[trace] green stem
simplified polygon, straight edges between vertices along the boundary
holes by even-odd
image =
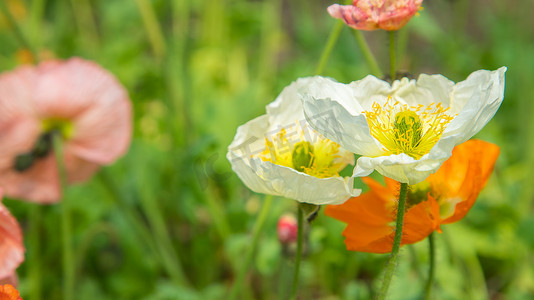
[[[154,255],[158,255],[158,252],[155,241],[153,236],[147,227],[140,213],[131,207],[117,186],[113,177],[108,174],[108,170],[105,168],[98,173],[97,178],[107,191],[109,192],[110,196],[114,201],[111,205],[118,205],[120,210],[125,216],[129,225],[135,233],[137,233],[139,240],[143,244],[147,246]],[[166,268],[169,267],[162,261],[162,265]],[[172,272],[168,272],[170,277],[171,273]]]
[[[325,46],[321,55],[319,63],[316,68],[315,73],[317,75],[321,75],[334,47],[339,37],[344,24],[342,21],[339,21],[335,26],[330,33],[327,43]]]
[[[74,12],[75,21],[79,31],[81,35],[91,41],[95,41],[98,43],[99,39],[97,27],[93,17],[93,12],[91,4],[88,0],[71,0],[71,5]]]
[[[425,288],[425,294],[424,299],[427,300],[431,299],[431,291],[434,277],[435,257],[435,248],[434,237],[434,233],[432,233],[428,236],[429,246],[429,251],[430,261],[429,272],[427,282]]]
[[[383,74],[379,66],[375,57],[370,49],[370,48],[362,33],[358,30],[354,30],[354,35],[359,46],[362,52],[373,75],[377,77],[383,77]]]
[[[68,300],[72,300],[74,294],[75,274],[74,255],[72,247],[72,241],[70,205],[65,193],[67,184],[67,179],[63,156],[64,158],[63,151],[62,137],[60,133],[53,133],[53,144],[55,157],[57,166],[60,185],[60,192],[62,196],[61,207],[62,205],[61,220],[62,246],[63,258],[62,256],[63,270],[63,299]]]
[[[254,226],[252,240],[252,242],[246,254],[245,259],[238,274],[230,293],[229,299],[232,300],[237,298],[238,294],[241,290],[245,276],[252,263],[254,255],[257,245],[259,241],[259,237],[271,207],[273,196],[268,194],[265,199],[257,220]]]
[[[0,1],[0,9],[3,13],[7,19],[9,23],[13,29],[16,37],[24,48],[28,49],[34,58],[34,61],[38,61],[38,57],[37,53],[23,33],[20,27],[11,13],[5,3],[5,1]]]
[[[165,267],[168,271],[175,284],[182,285],[188,285],[187,279],[181,265],[181,262],[173,246],[171,238],[165,224],[163,215],[159,206],[157,197],[154,197],[152,191],[145,185],[141,185],[140,188],[141,203],[144,211],[148,219],[151,228],[154,234],[154,237],[164,263]],[[142,178],[141,182],[146,182],[149,181]]]
[[[303,219],[303,211],[300,204],[298,206],[298,221],[297,247],[295,261],[293,282],[291,292],[291,299],[296,299],[298,284],[300,265],[302,253],[303,237],[304,226]]]
[[[157,19],[157,16],[151,4],[148,0],[136,0],[137,6],[147,33],[153,51],[156,57],[160,60],[165,55],[166,49],[165,39],[160,26]]]
[[[41,45],[42,31],[42,19],[44,14],[45,4],[45,0],[34,0],[31,2],[29,31],[31,35],[31,39],[36,46]]]
[[[41,251],[40,247],[41,243],[40,236],[41,238],[41,205],[35,204],[31,206],[30,211],[28,239],[30,247],[29,246],[28,261],[30,270],[29,275],[31,279],[30,299],[41,300],[41,268],[40,255],[39,255]]]
[[[385,269],[384,279],[381,290],[379,292],[377,299],[382,300],[386,299],[390,283],[396,268],[401,241],[402,236],[403,224],[405,209],[406,198],[408,187],[408,183],[401,183],[399,197],[397,212],[397,218],[396,223],[394,240],[391,255]]]
[[[392,82],[396,79],[396,31],[389,31],[389,35],[390,59],[390,75]]]

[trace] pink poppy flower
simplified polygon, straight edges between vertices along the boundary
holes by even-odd
[[[21,66],[14,70],[0,75],[0,186],[4,187],[7,196],[43,203],[57,202],[60,198],[60,191],[58,173],[52,149],[52,134],[61,134],[64,141],[64,159],[68,181],[72,183],[86,180],[102,165],[110,164],[127,151],[132,136],[132,108],[127,92],[113,75],[96,64],[79,58],[73,58],[66,61],[47,61],[35,66]]]
[[[381,29],[390,31],[399,29],[405,25],[420,9],[423,0],[354,0],[352,5],[341,5],[335,4],[328,7],[328,11],[331,16],[338,19],[342,19],[346,24],[355,29],[360,30],[372,30]]]
[[[16,268],[24,261],[24,255],[25,249],[23,244],[22,233],[20,228],[15,218],[10,213],[7,208],[0,203],[0,279],[5,283],[10,283],[12,284],[17,282],[15,272]],[[0,189],[0,200],[2,196],[2,192]]]

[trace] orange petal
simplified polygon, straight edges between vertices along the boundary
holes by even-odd
[[[470,140],[456,147],[453,152],[453,156],[445,164],[459,156],[463,160],[467,160],[468,167],[465,171],[465,179],[456,193],[445,195],[448,197],[455,197],[460,198],[464,200],[456,205],[455,212],[452,216],[443,221],[444,224],[455,222],[463,218],[474,204],[480,192],[487,182],[493,170],[496,161],[501,151],[497,145],[479,140]],[[452,164],[456,163],[453,161]]]
[[[343,233],[347,250],[377,253],[386,253],[391,251],[395,232],[395,223],[396,218],[395,211],[399,183],[386,177],[387,188],[369,178],[363,178],[364,182],[369,186],[371,190],[358,197],[352,198],[343,204],[335,206],[327,206],[325,214],[345,222],[347,226]],[[414,243],[423,239],[435,230],[439,230],[440,219],[439,214],[439,205],[434,198],[429,197],[428,201],[421,202],[406,211],[401,245]]]
[[[10,284],[6,284],[4,285],[0,285],[0,300],[22,300],[18,291],[18,290],[11,285]]]
[[[348,250],[372,252],[380,252],[379,249],[366,250],[369,245],[378,240],[388,235],[392,232],[391,224],[394,219],[393,209],[394,203],[394,196],[393,191],[389,190],[371,178],[363,178],[363,181],[370,187],[369,191],[357,197],[352,198],[340,205],[328,205],[325,210],[325,214],[348,224],[343,233]]]

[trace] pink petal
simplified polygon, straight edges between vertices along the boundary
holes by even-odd
[[[21,230],[16,220],[2,204],[0,204],[0,278],[4,278],[12,275],[18,266],[23,262],[25,249],[23,243]]]
[[[132,132],[132,107],[126,91],[111,74],[94,63],[77,58],[73,58],[62,64],[46,66],[47,71],[40,82],[36,100],[41,118],[59,117],[72,121],[74,126],[74,135],[67,145],[66,152],[71,152],[83,159],[101,164],[109,164],[126,152],[130,143]]]
[[[4,187],[6,195],[11,197],[38,203],[53,203],[59,201],[61,196],[60,192],[60,188],[55,159],[53,155],[48,156],[35,162],[31,168],[22,172],[17,171],[12,168],[4,172],[0,173],[0,185]]]
[[[354,0],[352,5],[341,5],[335,4],[328,7],[328,11],[332,17],[342,19],[346,24],[355,29],[360,30],[373,30],[377,29],[390,30],[397,30],[404,26],[419,9],[423,0]]]

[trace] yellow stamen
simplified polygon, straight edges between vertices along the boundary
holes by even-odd
[[[265,138],[266,149],[258,156],[264,161],[268,161],[283,166],[289,167],[312,176],[323,178],[338,176],[338,172],[346,166],[346,162],[339,158],[340,146],[336,143],[325,138],[308,128],[302,128],[299,122],[296,122],[296,126],[292,126],[287,130],[284,128],[270,137]],[[313,134],[313,138],[309,137]]]
[[[390,103],[391,97],[388,97],[388,101],[383,106],[375,102],[372,107],[373,111],[365,111],[371,135],[381,143],[388,155],[404,153],[416,159],[418,159],[429,152],[432,148],[439,140],[446,126],[454,117],[446,114],[449,108],[444,109],[440,103],[436,104],[413,106],[403,105],[398,102]]]

